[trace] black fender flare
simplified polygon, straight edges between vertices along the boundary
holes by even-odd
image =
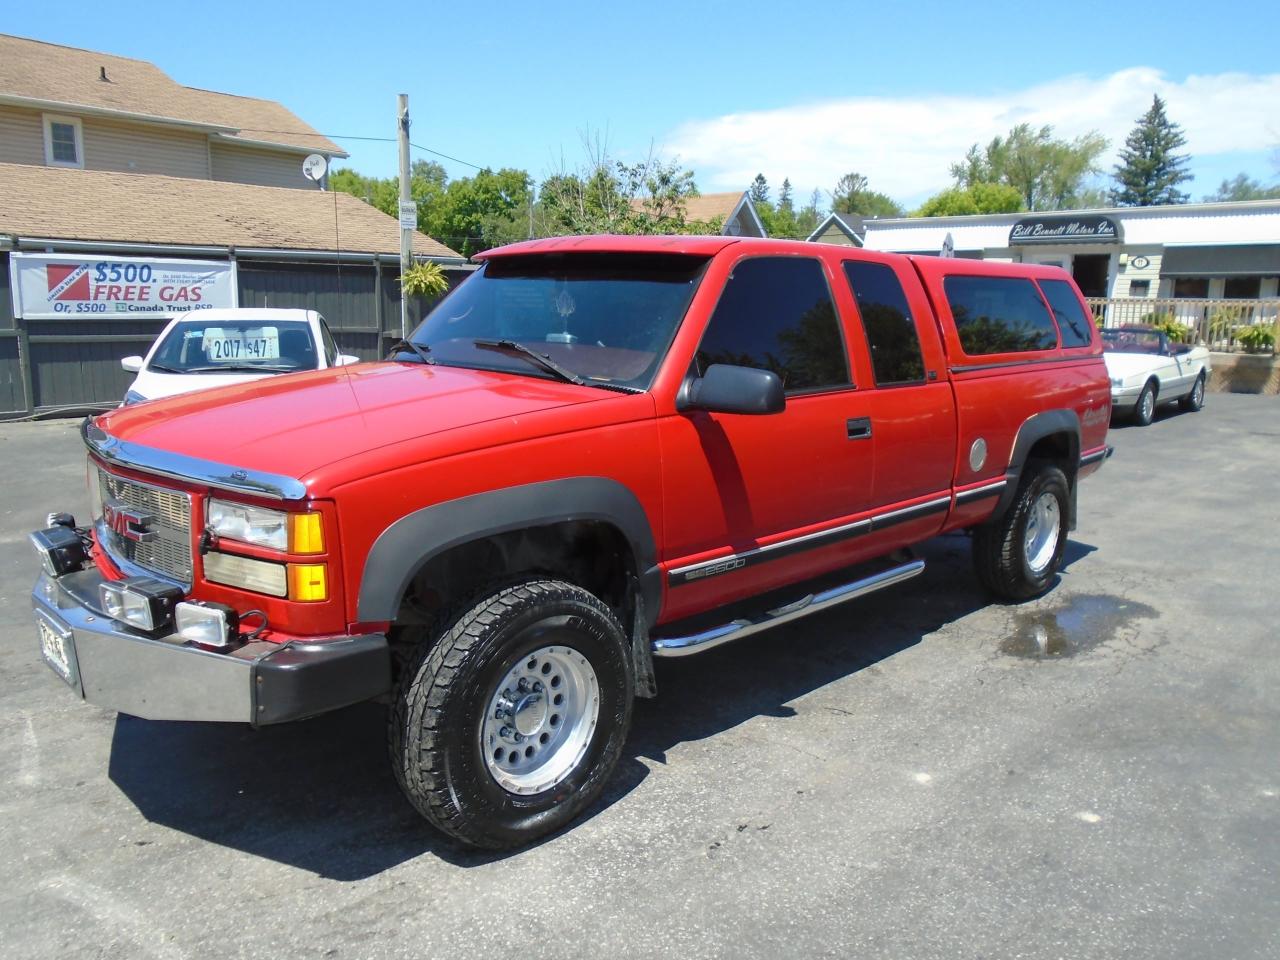
[[[649,627],[661,606],[661,581],[654,535],[643,507],[631,490],[618,481],[601,477],[575,477],[504,488],[435,504],[402,516],[379,535],[365,560],[357,604],[359,621],[367,623],[395,620],[400,600],[414,575],[433,558],[454,547],[495,534],[575,520],[595,520],[611,524],[623,534],[631,549]]]
[[[1071,493],[1068,529],[1074,529],[1076,524],[1076,475],[1079,464],[1081,430],[1079,416],[1073,409],[1056,409],[1039,412],[1025,420],[1018,430],[1011,453],[1006,475],[1006,485],[991,516],[999,517],[1011,506],[1017,494],[1020,477],[1031,449],[1040,439],[1057,434],[1066,434],[1069,439],[1068,461],[1071,469],[1067,470]]]

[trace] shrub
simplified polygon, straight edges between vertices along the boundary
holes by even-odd
[[[448,290],[448,281],[440,265],[433,262],[414,263],[404,273],[401,279],[402,290],[408,295],[430,297],[438,296]]]
[[[1267,325],[1259,324],[1251,324],[1236,328],[1233,335],[1236,342],[1244,346],[1247,352],[1254,353],[1260,353],[1275,346],[1275,330]]]

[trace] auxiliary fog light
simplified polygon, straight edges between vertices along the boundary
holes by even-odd
[[[130,577],[122,580],[105,582],[99,585],[99,596],[103,611],[112,619],[129,624],[145,631],[152,632],[165,628],[172,622],[174,608],[182,596],[182,590],[178,587],[153,578],[143,577]]]
[[[200,601],[185,601],[177,604],[175,612],[177,633],[185,640],[203,646],[220,648],[230,646],[238,637],[239,618],[237,612],[229,605]]]
[[[89,558],[83,542],[77,532],[73,529],[59,524],[29,534],[29,540],[40,558],[43,569],[50,576],[55,578],[80,569]]]

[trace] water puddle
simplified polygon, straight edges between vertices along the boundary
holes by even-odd
[[[1013,616],[1013,633],[999,645],[1000,653],[1015,657],[1038,660],[1061,659],[1091,650],[1112,640],[1123,630],[1138,620],[1158,617],[1158,611],[1145,604],[1109,595],[1081,595],[1068,598],[1062,605],[1054,608],[1022,611]]]

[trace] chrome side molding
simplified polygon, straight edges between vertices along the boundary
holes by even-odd
[[[901,582],[919,575],[925,569],[925,561],[917,559],[882,572],[805,597],[767,612],[753,619],[741,619],[690,635],[665,637],[656,635],[652,640],[652,654],[656,657],[681,657],[711,649],[731,640],[735,640],[829,608]]]

